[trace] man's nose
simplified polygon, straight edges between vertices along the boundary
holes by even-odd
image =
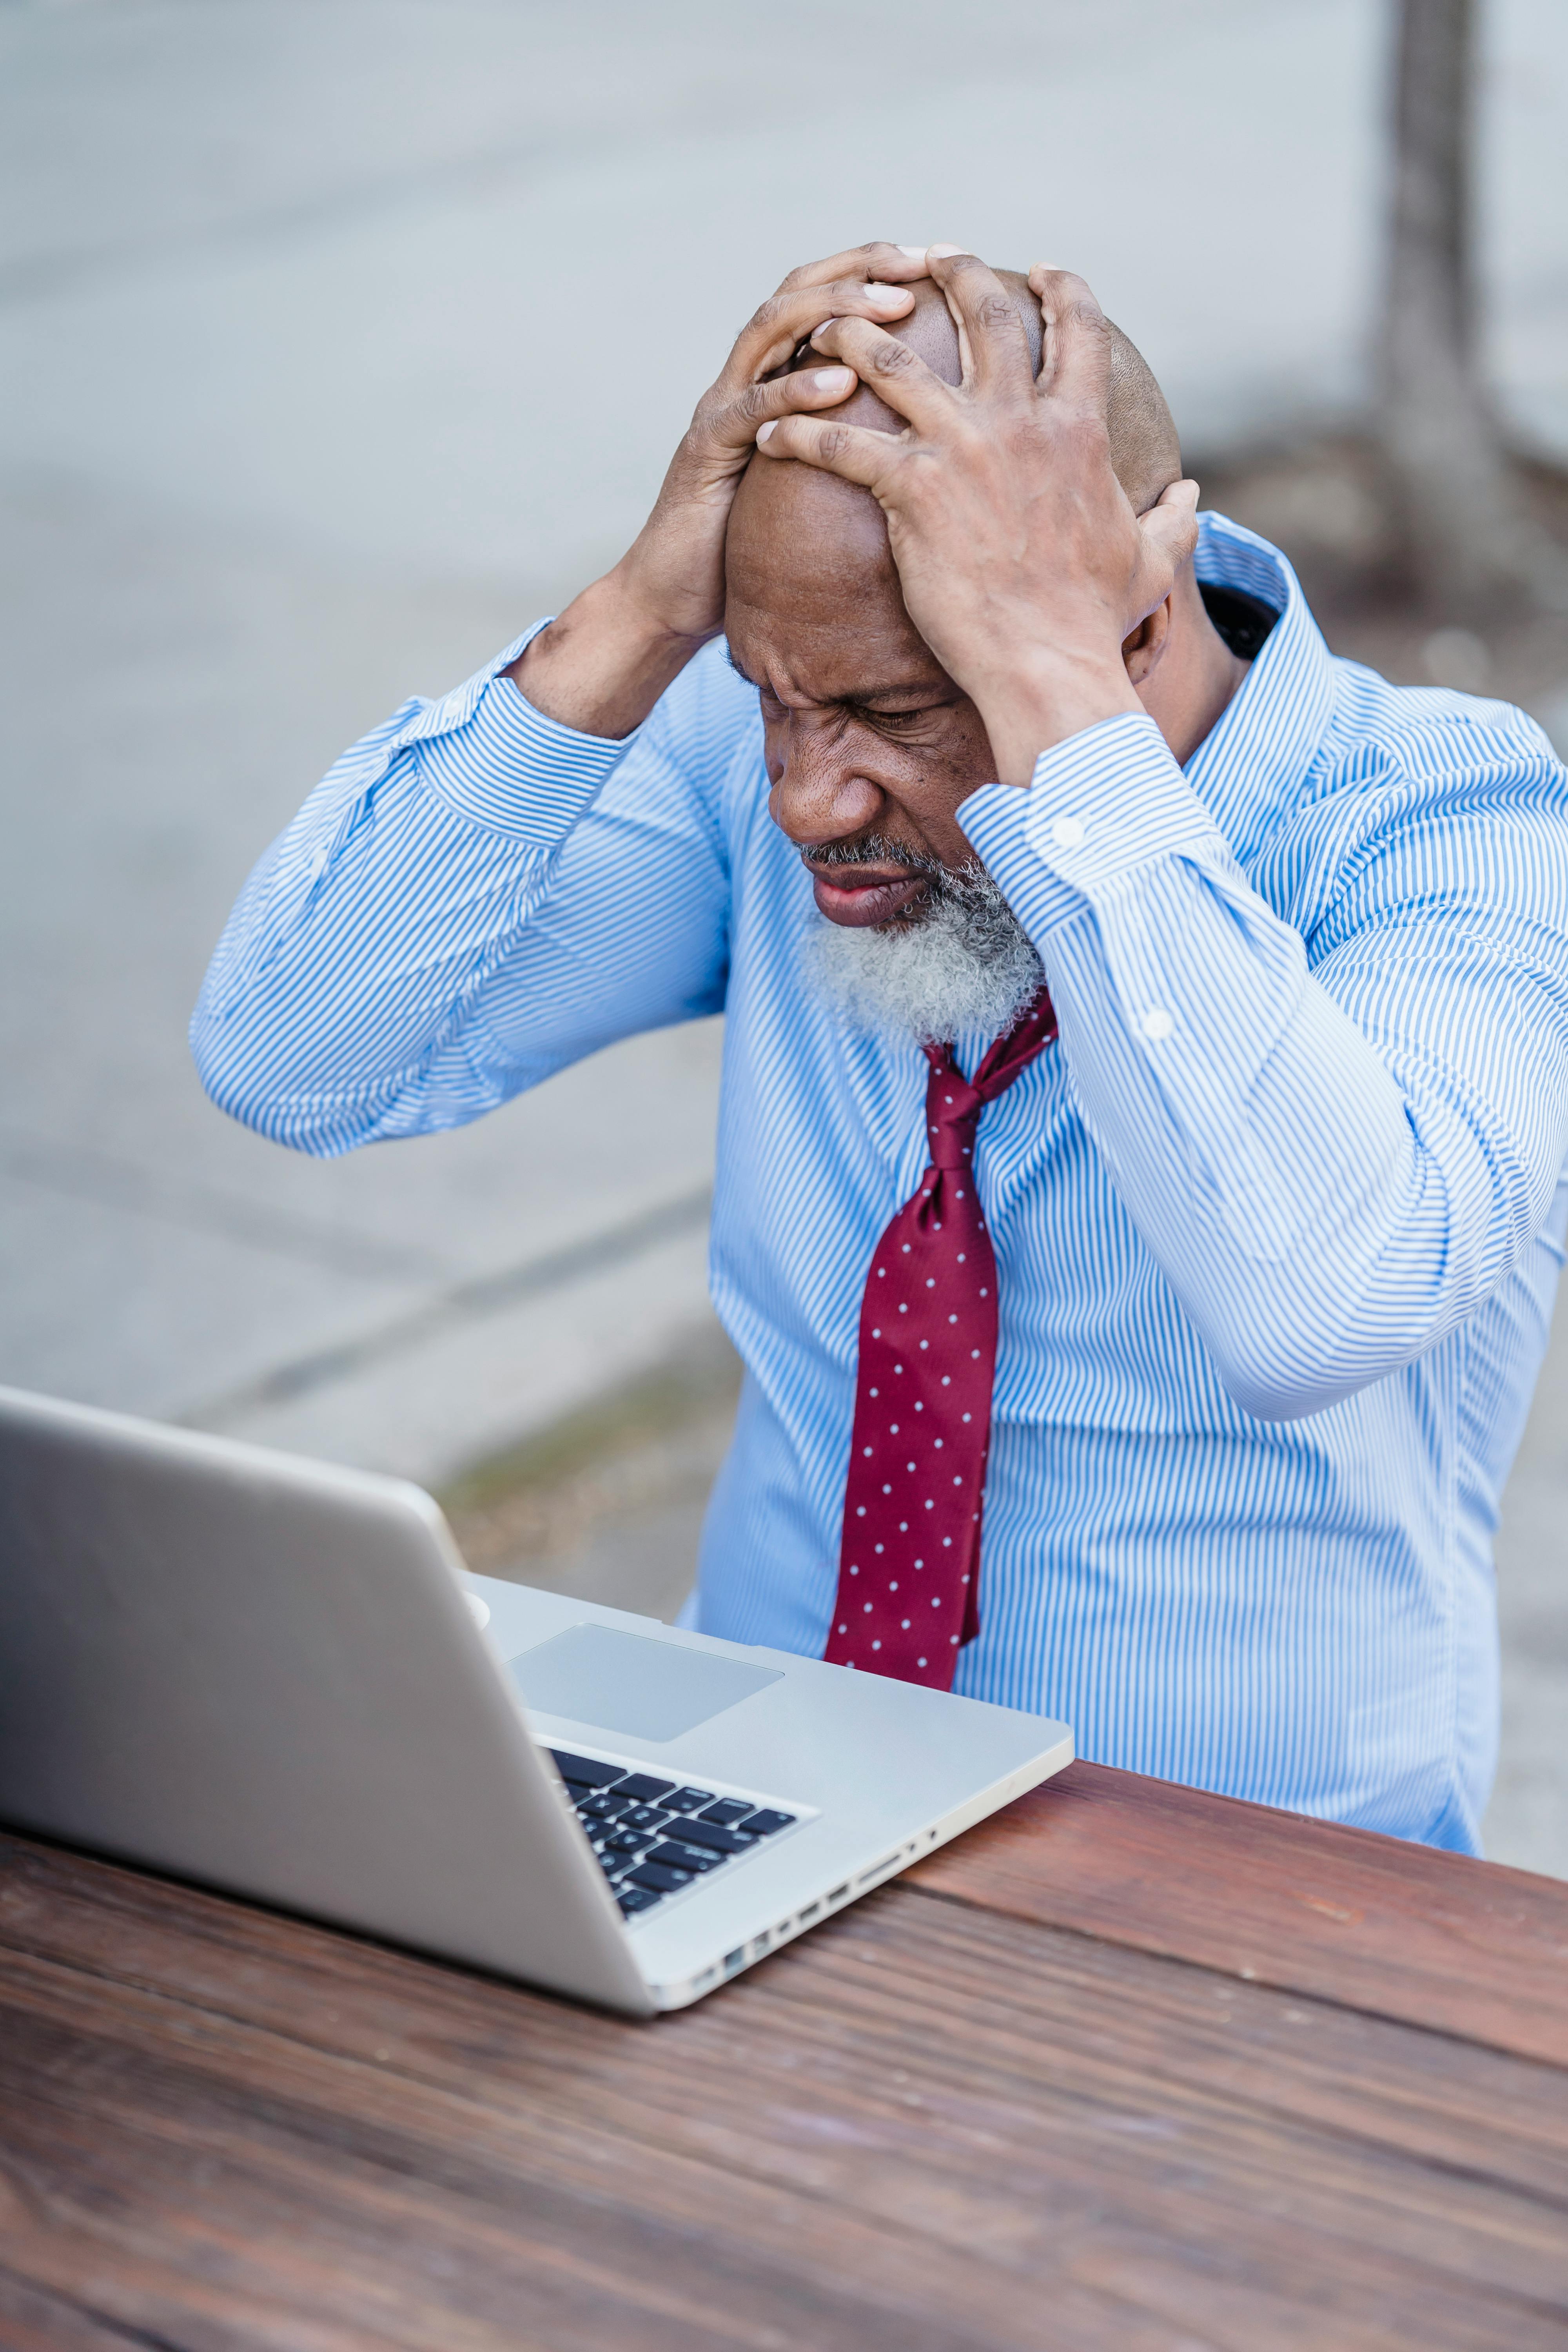
[[[801,848],[851,836],[874,824],[882,812],[884,795],[879,786],[862,772],[854,754],[858,730],[832,715],[792,712],[783,730],[782,765],[773,774],[769,806],[773,821]]]

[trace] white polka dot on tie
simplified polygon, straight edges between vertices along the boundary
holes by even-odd
[[[923,1411],[923,1403],[917,1400],[914,1408],[916,1412]]]
[[[858,1516],[867,1516],[867,1507],[862,1506],[858,1507]]]
[[[906,1619],[901,1621],[901,1624],[902,1630],[910,1630],[911,1621]]]
[[[964,1412],[962,1416],[963,1423],[967,1423],[971,1422],[973,1416],[968,1412]]]
[[[900,1522],[900,1532],[908,1532],[908,1522]]]
[[[932,1596],[931,1605],[933,1608],[941,1606],[941,1596]]]
[[[837,1628],[838,1634],[846,1634],[847,1629],[846,1624],[840,1623]]]
[[[943,1441],[940,1438],[933,1440],[933,1445],[934,1449],[941,1449],[943,1445]]]
[[[863,1454],[866,1458],[870,1458],[874,1449],[869,1445],[863,1447]]]
[[[942,1376],[942,1385],[946,1386],[951,1384],[951,1381],[950,1376]]]
[[[911,1247],[908,1243],[902,1245],[903,1254],[910,1254]]]
[[[988,1290],[983,1286],[979,1291],[979,1295],[983,1299],[988,1296]]]
[[[926,1658],[922,1656],[917,1662],[919,1667],[924,1669],[927,1665],[928,1662]]]
[[[915,1470],[916,1465],[911,1461],[906,1465],[907,1471],[911,1473]]]
[[[882,1336],[879,1328],[874,1328],[871,1336],[875,1339],[879,1339]]]
[[[908,1311],[907,1304],[900,1301],[899,1308],[900,1313],[904,1313]]]
[[[965,1253],[959,1253],[957,1255],[957,1263],[963,1265],[965,1261]]]
[[[874,1399],[878,1397],[879,1391],[877,1388],[873,1387],[868,1390],[868,1395]]]
[[[958,1486],[963,1483],[961,1475],[955,1475],[953,1479],[953,1484]]]
[[[898,1589],[898,1585],[896,1580],[889,1580],[888,1591],[895,1592]]]
[[[951,1548],[952,1539],[949,1537],[943,1537],[943,1544],[945,1548]]]
[[[848,1571],[850,1575],[858,1575],[859,1571],[858,1565],[852,1564],[849,1568]]]
[[[873,1604],[868,1602],[864,1604],[865,1613],[872,1613]]]
[[[874,1639],[871,1644],[873,1651],[879,1651],[882,1645],[879,1639]]]
[[[956,1324],[959,1318],[955,1314],[950,1314],[948,1319],[951,1326]]]
[[[921,1350],[929,1349],[929,1342],[922,1339],[919,1343]]]
[[[890,1484],[884,1484],[882,1489],[884,1495],[890,1495],[891,1489]]]
[[[935,1287],[935,1277],[927,1277],[926,1284],[926,1287]]]
[[[920,1570],[923,1568],[923,1559],[917,1558],[913,1564],[916,1570]]]
[[[931,1498],[927,1498],[924,1507],[929,1509],[935,1507],[933,1502]]]
[[[978,1360],[981,1351],[977,1349],[972,1350],[972,1360]]]
[[[883,1552],[885,1548],[880,1542],[874,1546],[875,1552],[879,1555]]]
[[[955,1646],[959,1645],[959,1636],[955,1635],[950,1638],[951,1645]],[[874,1643],[874,1647],[879,1646],[879,1644]]]

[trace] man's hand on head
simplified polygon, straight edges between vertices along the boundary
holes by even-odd
[[[1014,296],[976,256],[934,246],[926,258],[959,330],[963,380],[952,386],[864,313],[834,317],[812,335],[814,348],[846,363],[906,425],[895,435],[795,411],[763,424],[756,444],[771,458],[795,458],[870,489],[884,511],[908,614],[945,671],[972,698],[984,722],[1002,781],[1026,785],[1041,751],[1098,719],[1142,709],[1122,652],[1129,640],[1160,634],[1176,577],[1195,545],[1196,484],[1175,482],[1145,515],[1136,515],[1114,473],[1105,417],[1111,354],[1110,330],[1088,285],[1071,273],[1037,266],[1028,282],[1040,302],[1046,340],[1037,380]]]
[[[858,387],[852,364],[826,358],[821,366],[783,373],[795,353],[828,315],[865,321],[898,320],[912,307],[907,286],[928,274],[924,249],[877,241],[794,270],[742,330],[719,378],[704,395],[669,467],[653,512],[626,555],[531,644],[511,672],[529,698],[548,715],[587,732],[619,737],[636,727],[691,656],[723,626],[725,534],[735,488],[753,452],[760,425],[840,404]]]

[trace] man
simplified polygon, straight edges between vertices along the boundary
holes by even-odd
[[[727,1035],[712,1241],[712,1295],[747,1367],[736,1438],[710,1510],[699,1586],[701,1627],[1065,1716],[1089,1757],[1471,1850],[1492,1770],[1498,1706],[1489,1534],[1542,1349],[1568,1206],[1568,782],[1536,728],[1507,708],[1387,685],[1329,656],[1282,557],[1195,504],[1157,387],[1076,277],[1050,268],[1005,282],[972,255],[875,245],[795,274],[755,317],[695,417],[645,530],[614,571],[443,702],[408,704],[339,762],[251,878],[214,961],[193,1033],[203,1077],[221,1105],[278,1139],[320,1153],[461,1122],[626,1033],[725,1009]]]

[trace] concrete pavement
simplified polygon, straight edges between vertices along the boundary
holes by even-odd
[[[753,300],[795,259],[868,234],[963,238],[1003,257],[1075,260],[1151,355],[1197,451],[1346,413],[1361,395],[1375,260],[1377,8],[1371,0],[983,0],[958,18],[927,0],[805,1],[784,19],[750,0],[595,0],[572,12],[520,0],[82,1],[0,12],[0,312],[6,756],[0,1003],[0,1378],[437,1478],[688,1343],[706,1320],[700,1263],[720,1041],[715,1024],[628,1043],[468,1131],[324,1166],[267,1147],[214,1113],[190,1072],[183,1030],[211,942],[248,865],[337,751],[411,690],[441,691],[616,553],[644,512],[685,415]],[[1490,10],[1487,273],[1506,404],[1533,436],[1568,450],[1568,19],[1547,0],[1509,0]],[[1543,1726],[1568,1693],[1568,1663],[1542,1664],[1562,1617],[1568,1372],[1542,1392],[1540,1496],[1521,1549],[1537,1581],[1513,1716]],[[1515,1815],[1531,1854],[1568,1870],[1562,1773],[1536,1734]]]

